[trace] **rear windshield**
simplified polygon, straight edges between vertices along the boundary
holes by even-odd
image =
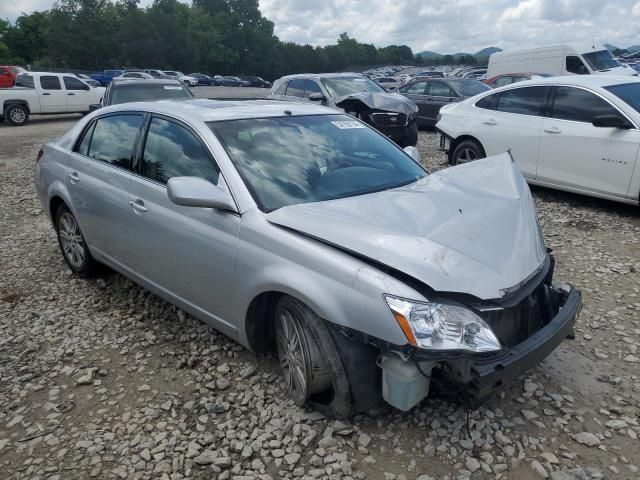
[[[34,85],[34,80],[32,76],[30,75],[21,74],[16,77],[15,86],[20,87],[35,88]]]
[[[633,108],[640,113],[640,82],[629,83],[615,85],[604,87],[604,88],[622,100]]]
[[[340,78],[325,78],[321,80],[325,87],[331,95],[334,98],[365,92],[372,92],[376,93],[381,92],[386,93],[386,91],[380,86],[371,80],[363,77],[342,77]]]
[[[111,89],[110,97],[108,101],[108,105],[112,105],[130,102],[152,101],[157,100],[168,99],[193,98],[192,93],[185,86],[174,84],[159,84],[149,85],[136,84],[134,85],[119,85]]]
[[[593,70],[598,71],[613,68],[620,66],[620,64],[613,56],[609,50],[603,50],[599,51],[581,54]]]
[[[489,86],[479,81],[473,80],[458,80],[453,83],[454,88],[462,95],[466,97],[473,96],[492,89]]]

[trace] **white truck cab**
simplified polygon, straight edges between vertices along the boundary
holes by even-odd
[[[103,87],[92,87],[73,74],[42,72],[25,72],[16,77],[15,87],[0,90],[0,120],[4,119],[10,124],[16,126],[24,125],[32,114],[86,113],[90,111],[90,105],[100,103],[105,90]]]
[[[592,74],[615,75],[637,75],[636,71],[627,65],[623,65],[615,59],[609,50],[604,47],[588,45],[558,45],[527,49],[498,52],[491,55],[489,61],[487,79],[498,75],[523,72],[531,72],[559,76]]]

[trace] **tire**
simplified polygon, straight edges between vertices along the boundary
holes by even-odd
[[[452,152],[450,160],[451,165],[458,165],[479,159],[484,158],[486,155],[481,145],[476,140],[465,140],[460,142]]]
[[[4,117],[10,125],[15,126],[21,126],[27,123],[29,116],[29,112],[27,108],[23,105],[17,104],[13,104],[6,107],[4,111]]]
[[[283,296],[277,303],[274,314],[276,348],[281,369],[289,394],[299,406],[308,405],[330,417],[343,419],[351,417],[353,406],[349,381],[339,352],[329,330],[323,320],[303,303],[289,296]]]
[[[95,275],[98,270],[98,264],[92,256],[88,248],[77,221],[74,216],[65,205],[60,205],[55,216],[55,227],[60,248],[64,259],[70,269],[79,276],[84,277],[90,277]]]

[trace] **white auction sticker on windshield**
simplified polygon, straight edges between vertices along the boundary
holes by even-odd
[[[178,86],[164,86],[164,89],[167,90],[182,90],[182,87]]]
[[[331,123],[338,127],[340,129],[351,129],[366,128],[364,125],[359,122],[355,121],[332,121]]]

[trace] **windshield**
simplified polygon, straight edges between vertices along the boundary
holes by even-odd
[[[479,81],[473,80],[458,80],[452,83],[454,87],[462,96],[469,97],[482,93],[486,91],[491,90],[491,87]]]
[[[376,83],[369,79],[361,77],[343,77],[339,78],[323,78],[321,81],[332,97],[336,98],[348,95],[365,92],[386,93],[386,91]]]
[[[134,85],[119,85],[111,90],[108,102],[108,105],[113,105],[130,102],[152,101],[166,99],[193,98],[192,93],[185,87],[181,85],[173,84],[168,85],[164,84],[156,84],[152,85],[148,84],[136,84]]]
[[[607,90],[625,102],[637,111],[640,112],[640,82],[635,82],[633,83],[628,83],[609,86],[603,87]]]
[[[350,116],[337,114],[327,115],[267,118],[213,122],[207,124],[218,137],[260,208],[264,211],[270,211],[289,205],[323,201],[375,192],[394,188],[414,182],[428,173],[385,137]]]
[[[613,56],[609,50],[603,50],[599,51],[581,54],[593,70],[598,71],[613,68],[620,66],[620,64]]]

